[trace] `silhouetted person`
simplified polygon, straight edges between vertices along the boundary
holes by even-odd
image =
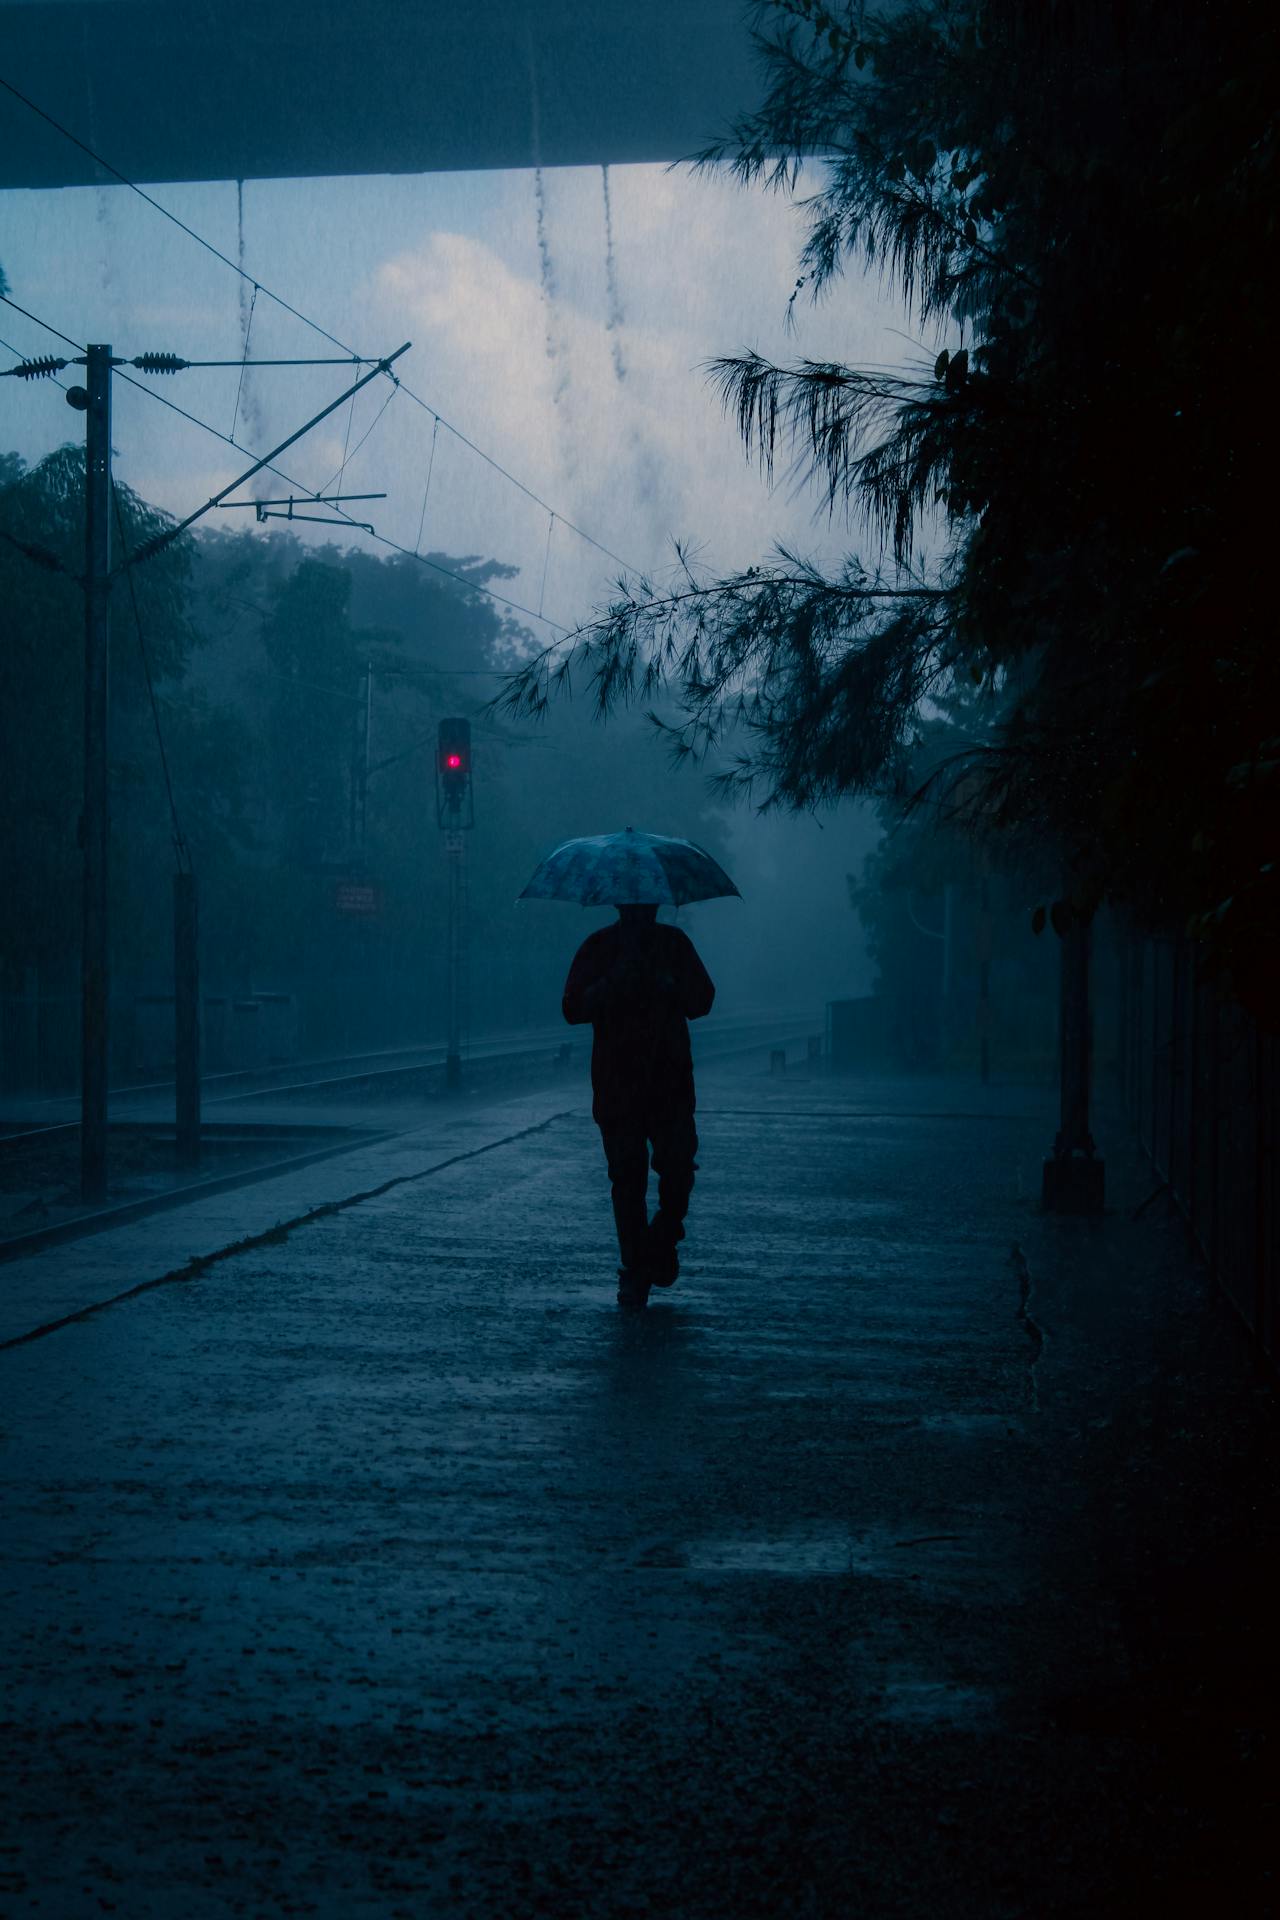
[[[611,1184],[620,1255],[618,1301],[621,1306],[643,1307],[651,1284],[670,1285],[678,1274],[677,1242],[684,1237],[684,1222],[694,1181],[696,1147],[694,1079],[687,1021],[710,1012],[715,989],[688,937],[677,927],[658,923],[656,905],[619,906],[617,923],[590,934],[573,959],[564,990],[562,1009],[569,1024],[593,1024],[592,1063],[593,1116],[601,1130]],[[658,1181],[658,1208],[651,1223],[646,1202],[651,1150]]]

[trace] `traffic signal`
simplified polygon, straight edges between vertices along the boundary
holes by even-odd
[[[454,826],[469,824],[472,811],[470,722],[461,718],[451,718],[439,722],[437,760],[438,798],[438,814],[441,825]]]

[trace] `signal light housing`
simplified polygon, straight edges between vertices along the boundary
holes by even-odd
[[[469,827],[473,824],[474,816],[471,778],[472,766],[470,722],[462,718],[450,718],[439,722],[436,763],[438,825],[447,828]]]

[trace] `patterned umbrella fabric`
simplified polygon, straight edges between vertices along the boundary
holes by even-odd
[[[539,866],[519,898],[563,900],[585,905],[664,904],[676,905],[725,896],[740,897],[732,880],[706,851],[686,840],[640,832],[628,827],[624,832],[569,840],[556,847]]]

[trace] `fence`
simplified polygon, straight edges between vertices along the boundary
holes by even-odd
[[[1277,1141],[1280,1101],[1276,1038],[1263,1033],[1255,1019],[1198,976],[1195,953],[1188,940],[1133,937],[1118,940],[1118,1067],[1123,1099],[1154,1168],[1186,1220],[1214,1280],[1248,1329],[1261,1365],[1274,1372],[1277,1365]]]

